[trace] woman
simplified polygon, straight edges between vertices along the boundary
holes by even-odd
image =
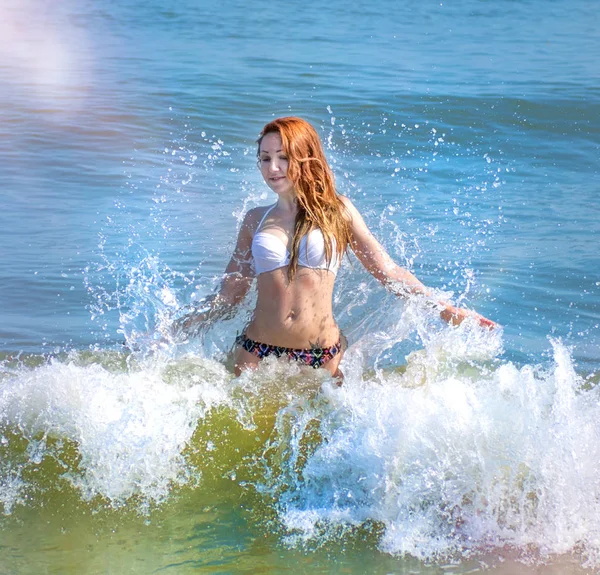
[[[218,293],[204,301],[204,306],[176,321],[175,329],[190,334],[207,322],[224,316],[243,300],[256,276],[257,282],[257,304],[252,318],[242,335],[236,338],[234,363],[236,375],[249,368],[255,368],[262,358],[272,355],[285,357],[316,368],[324,368],[335,376],[341,376],[338,367],[343,355],[343,339],[332,313],[332,298],[335,279],[343,255],[349,245],[367,270],[382,283],[400,295],[430,296],[430,291],[411,273],[395,264],[369,230],[360,214],[349,199],[336,193],[333,176],[327,162],[317,133],[309,123],[297,117],[284,117],[270,122],[264,127],[258,140],[258,164],[265,182],[277,194],[277,201],[273,206],[252,208],[243,220],[235,248]],[[438,307],[442,318],[455,325],[472,315],[482,326],[493,328],[495,323],[474,312],[454,307],[449,302],[430,302]]]

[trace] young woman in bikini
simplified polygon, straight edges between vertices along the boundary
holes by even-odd
[[[262,358],[272,355],[283,357],[317,368],[324,368],[336,376],[342,375],[338,369],[344,350],[344,340],[333,316],[332,305],[334,282],[343,255],[349,245],[366,269],[383,284],[401,296],[420,295],[430,299],[431,293],[413,274],[395,264],[367,227],[361,215],[349,199],[336,193],[333,176],[315,129],[303,119],[286,116],[270,122],[264,127],[258,140],[258,164],[265,182],[278,197],[273,206],[252,208],[246,215],[240,229],[236,245],[218,292],[203,302],[203,306],[179,319],[174,325],[175,332],[191,335],[206,323],[227,315],[243,300],[255,277],[257,281],[257,304],[252,318],[241,335],[236,338],[234,361],[236,376],[246,369],[256,367]],[[444,301],[430,301],[438,308],[443,319],[455,325],[472,316],[484,327],[493,328],[495,323],[472,311],[455,307]]]

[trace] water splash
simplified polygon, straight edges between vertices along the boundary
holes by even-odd
[[[464,346],[455,354],[455,346],[426,349],[423,356],[409,357],[405,371],[389,373],[383,377],[353,379],[340,390],[329,389],[326,400],[303,405],[303,410],[288,410],[285,425],[279,424],[280,439],[289,451],[281,481],[275,477],[275,486],[281,491],[280,514],[292,542],[321,540],[321,544],[337,534],[340,525],[360,525],[369,520],[381,525],[380,548],[388,553],[414,556],[426,560],[454,557],[467,558],[493,549],[512,548],[525,558],[544,558],[583,549],[593,564],[598,553],[598,504],[600,489],[596,466],[600,433],[597,389],[584,389],[565,346],[553,340],[554,365],[546,370],[539,366],[518,367],[508,362],[496,367],[461,364],[465,352],[472,357],[472,344]],[[319,443],[308,450],[308,435],[319,436]],[[307,422],[314,424],[309,434]]]
[[[31,476],[45,459],[54,460],[62,471],[55,479],[57,488],[68,483],[78,491],[83,501],[98,498],[120,507],[136,496],[144,505],[163,502],[176,486],[197,480],[197,472],[187,465],[184,453],[198,423],[213,407],[226,401],[224,384],[230,377],[220,364],[190,358],[174,367],[166,361],[134,366],[124,358],[112,359],[110,355],[81,356],[73,354],[62,360],[55,359],[40,367],[32,369],[20,367],[5,378],[0,393],[0,428],[6,431],[2,438],[2,448],[6,453],[2,459],[3,477],[0,493],[5,513],[10,513],[15,504],[26,502],[25,494],[36,490],[36,483],[27,483],[23,477]],[[191,374],[185,378],[178,377],[182,371]]]
[[[123,354],[73,355],[35,366],[5,366],[0,394],[0,424],[3,454],[0,493],[5,513],[45,500],[47,489],[74,489],[84,501],[106,501],[116,509],[135,500],[143,512],[170,499],[175,490],[188,484],[204,489],[204,477],[219,476],[253,490],[275,513],[281,539],[291,546],[321,547],[358,529],[366,529],[373,544],[386,553],[426,560],[464,560],[508,549],[523,561],[540,560],[577,551],[597,566],[600,488],[596,470],[600,442],[599,391],[582,380],[574,368],[568,347],[552,339],[553,364],[518,366],[502,359],[502,332],[489,332],[467,322],[454,329],[435,322],[429,309],[398,305],[399,329],[365,334],[378,343],[372,351],[379,358],[408,334],[421,333],[422,347],[391,367],[364,357],[370,352],[360,339],[350,346],[342,363],[346,381],[341,388],[324,373],[272,360],[235,380],[222,363],[196,356],[151,355],[135,361]],[[54,475],[42,470],[49,460],[62,470]]]

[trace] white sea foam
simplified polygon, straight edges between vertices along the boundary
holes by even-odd
[[[229,378],[223,366],[215,362],[186,359],[180,361],[176,369],[165,363],[118,371],[110,370],[97,363],[84,365],[75,361],[52,361],[42,367],[18,370],[0,387],[0,425],[27,438],[29,447],[24,461],[4,462],[8,465],[0,491],[0,499],[9,513],[27,487],[21,476],[24,468],[41,462],[45,456],[53,454],[46,448],[47,438],[54,438],[75,443],[79,458],[77,469],[67,469],[62,477],[79,490],[85,500],[100,496],[117,507],[138,494],[146,502],[164,500],[173,486],[192,479],[182,453],[189,441],[199,420],[214,406],[226,400],[223,382]]]
[[[393,554],[408,554],[425,559],[456,554],[465,555],[510,545],[522,552],[533,549],[542,556],[565,553],[582,547],[593,564],[600,549],[600,481],[596,470],[600,451],[600,409],[597,389],[585,390],[572,365],[568,348],[553,340],[554,365],[548,369],[532,366],[518,367],[510,363],[478,370],[473,366],[448,368],[453,353],[474,355],[469,346],[448,347],[432,362],[432,349],[425,349],[408,362],[407,372],[350,382],[341,389],[330,388],[328,406],[321,402],[301,411],[294,422],[291,414],[281,432],[281,441],[287,442],[305,429],[307,420],[318,420],[323,440],[298,473],[301,441],[291,442],[286,482],[294,476],[294,488],[286,491],[281,501],[281,516],[294,541],[315,537],[329,527],[375,520],[385,526],[380,548]],[[414,372],[419,372],[419,385],[415,385]]]
[[[457,328],[443,328],[424,333],[425,347],[409,354],[405,368],[363,368],[365,349],[359,341],[349,349],[342,363],[347,377],[340,388],[325,374],[268,359],[258,370],[235,380],[222,364],[208,358],[145,356],[141,365],[106,366],[106,362],[69,358],[32,368],[16,368],[0,388],[0,420],[5,444],[16,430],[28,442],[26,452],[2,463],[1,501],[7,514],[17,505],[26,505],[32,468],[54,453],[49,445],[54,437],[75,444],[79,462],[61,476],[87,500],[99,497],[117,507],[135,497],[147,503],[164,501],[175,486],[193,481],[203,469],[194,469],[184,456],[195,429],[213,407],[227,405],[242,426],[250,431],[262,415],[275,416],[274,436],[260,449],[263,472],[256,486],[276,501],[276,508],[290,543],[304,540],[319,544],[351,527],[374,522],[381,526],[380,549],[395,555],[411,555],[425,560],[458,555],[464,558],[507,546],[522,554],[533,550],[541,557],[583,549],[591,564],[597,565],[600,552],[600,480],[596,471],[600,453],[600,399],[596,388],[588,388],[575,372],[569,350],[560,341],[552,340],[553,360],[550,366],[518,365],[499,359],[502,332],[490,333],[469,323]],[[405,311],[405,319],[417,330],[432,318]],[[406,330],[401,326],[396,334],[381,335],[379,354]]]

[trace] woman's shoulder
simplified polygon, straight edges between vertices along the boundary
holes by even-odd
[[[344,208],[345,216],[348,220],[352,220],[354,215],[358,214],[358,211],[351,200],[346,196],[339,194],[338,193],[338,197],[342,204]]]
[[[273,204],[265,206],[257,206],[248,210],[244,216],[244,220],[249,224],[255,221],[258,222],[261,218],[265,216],[268,211],[273,207]]]
[[[369,231],[360,211],[348,197],[340,195],[338,196],[344,207],[344,216],[346,219],[353,235],[361,234]]]
[[[259,206],[252,208],[247,211],[245,215],[242,223],[242,227],[245,228],[253,234],[254,232],[259,226],[261,222],[273,205],[269,205],[267,206]]]

